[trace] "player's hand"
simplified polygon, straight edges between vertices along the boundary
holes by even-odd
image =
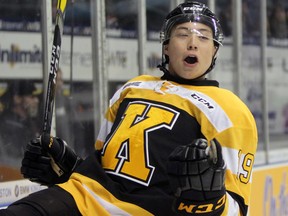
[[[75,153],[66,143],[66,142],[56,137],[52,137],[48,134],[42,134],[42,136],[38,138],[31,140],[26,146],[24,157],[22,161],[21,172],[25,178],[27,178],[34,182],[49,186],[54,184],[61,183],[67,181],[70,176],[76,167],[82,160]]]
[[[169,156],[167,169],[172,189],[175,195],[175,201],[173,207],[174,211],[181,215],[191,215],[200,214],[204,216],[216,215],[220,215],[224,208],[226,199],[225,178],[225,173],[226,167],[222,155],[222,148],[218,141],[214,138],[211,142],[209,147],[206,139],[196,139],[189,145],[177,147]]]

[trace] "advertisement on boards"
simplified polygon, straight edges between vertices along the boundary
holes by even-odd
[[[288,211],[288,164],[281,164],[283,165],[265,166],[256,168],[253,173],[253,178],[250,209],[249,214],[251,216],[257,215],[266,216],[282,216],[287,215]]]
[[[221,87],[227,88],[233,91],[238,78],[240,78],[241,86],[240,96],[248,106],[252,112],[258,125],[259,132],[261,133],[262,117],[263,76],[263,72],[261,68],[260,47],[255,45],[247,45],[243,46],[243,56],[241,72],[239,77],[234,73],[233,48],[231,45],[225,45],[220,49],[215,69],[211,73],[212,78],[219,81]],[[15,79],[19,78],[36,79],[41,80],[43,76],[42,62],[41,33],[13,32],[6,32],[0,32],[0,75],[1,79]],[[287,49],[273,46],[267,46],[267,92],[269,103],[269,129],[272,134],[281,134],[288,133],[288,105],[287,101],[288,63]],[[138,56],[138,47],[137,40],[133,39],[113,38],[107,38],[105,47],[106,75],[109,81],[119,81],[124,82],[135,76],[139,75]],[[79,36],[74,38],[73,51],[73,80],[78,81],[90,81],[93,79],[92,68],[92,52],[91,37],[81,37]],[[148,41],[145,46],[145,50],[147,58],[147,69],[146,74],[157,75],[161,76],[162,72],[157,69],[157,65],[161,62],[161,44],[157,41]],[[70,37],[64,34],[61,53],[60,66],[63,72],[63,76],[64,80],[70,80],[70,64],[71,56]]]

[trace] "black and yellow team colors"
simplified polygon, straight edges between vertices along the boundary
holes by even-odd
[[[209,140],[216,138],[222,146],[222,154],[227,166],[226,177],[226,187],[224,215],[229,215],[229,211],[235,211],[236,202],[243,212],[247,212],[247,206],[250,201],[250,192],[251,186],[250,181],[257,139],[257,132],[253,117],[248,109],[237,96],[227,90],[219,88],[217,82],[208,80],[194,81],[193,85],[184,85],[173,81],[173,77],[165,76],[161,79],[150,76],[140,76],[128,82],[120,89],[116,93],[110,101],[110,106],[96,143],[99,154],[92,156],[82,163],[67,183],[58,185],[72,194],[82,215],[132,215],[172,215],[171,210],[173,199],[172,192],[167,181],[166,164],[163,163],[177,146],[191,143],[195,138],[203,137]],[[196,208],[209,210],[211,208],[204,208],[199,202],[199,206],[185,206],[186,210],[192,211]]]
[[[187,0],[186,2],[179,5],[167,15],[160,33],[162,45],[162,63],[158,67],[165,75],[159,76],[141,75],[126,82],[112,97],[95,144],[95,151],[85,159],[81,159],[60,137],[53,137],[46,133],[28,143],[26,147],[21,169],[23,176],[35,182],[49,186],[49,188],[35,193],[12,204],[5,210],[0,210],[0,216],[13,216],[17,215],[30,216],[121,216],[173,216],[177,215],[188,216],[234,216],[247,215],[249,210],[253,168],[258,139],[256,123],[248,107],[233,92],[219,87],[217,80],[209,80],[204,77],[214,68],[219,47],[222,46],[223,34],[218,18],[203,4]]]

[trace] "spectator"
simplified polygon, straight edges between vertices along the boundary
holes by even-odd
[[[0,152],[1,156],[1,162],[5,162],[12,163],[11,165],[20,167],[20,161],[23,156],[23,145],[29,142],[32,136],[39,135],[40,129],[38,119],[39,113],[39,95],[35,86],[30,80],[21,80],[17,81],[14,81],[9,84],[6,91],[1,98],[1,102],[3,107],[3,111],[0,117],[0,144],[1,148]]]
[[[271,16],[270,17],[268,21],[269,21],[269,34],[272,38],[276,38],[283,39],[288,37],[287,14],[286,16],[286,13],[285,8],[280,4],[276,4],[272,10]]]
[[[250,1],[248,0],[243,0],[242,3],[242,12],[241,10],[242,16],[242,28],[243,36],[244,38],[255,37],[259,36],[259,28],[256,26],[259,26],[259,21],[258,14],[253,13],[256,11],[255,5],[252,5]],[[231,0],[227,0],[225,6],[224,4],[221,8],[219,15],[219,18],[222,24],[222,27],[224,35],[228,37],[233,35],[232,34],[233,28],[234,28],[233,23],[233,15],[232,11],[235,12],[232,7],[232,2]]]
[[[259,23],[259,15],[256,11],[255,4],[252,8],[252,2],[248,0],[243,0],[242,5],[242,26],[243,36],[244,38],[255,37],[259,36],[259,27],[258,29]]]
[[[230,37],[232,34],[232,24],[233,26],[232,19],[232,6],[230,2],[229,3],[225,5],[224,9],[220,11],[219,16],[219,20],[221,21],[222,25],[222,29],[225,36]]]

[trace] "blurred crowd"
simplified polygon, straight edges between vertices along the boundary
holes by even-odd
[[[1,80],[0,84],[0,182],[5,179],[5,173],[1,172],[2,168],[9,169],[15,169],[20,167],[26,144],[33,138],[40,136],[43,130],[44,106],[43,84],[41,80],[17,79],[11,80]],[[94,123],[91,119],[93,114],[91,95],[88,83],[83,85],[76,83],[74,88],[77,94],[73,95],[72,101],[69,92],[64,86],[61,68],[57,74],[57,81],[54,112],[55,114],[55,122],[53,122],[51,133],[64,139],[68,144],[73,147],[78,154],[84,157],[94,148]],[[18,177],[20,176],[19,169],[17,169]]]
[[[136,31],[138,26],[137,19],[137,1],[131,0],[105,0],[106,18],[106,27],[109,29],[118,29],[128,31]],[[0,0],[0,20],[29,22],[30,21],[36,21],[41,19],[41,0]],[[281,0],[271,1],[273,0],[267,0],[267,30],[269,38],[288,38],[288,5],[287,1]],[[65,27],[73,24],[78,31],[78,34],[89,32],[86,28],[90,28],[90,0],[77,0],[72,7],[69,3],[66,8]],[[246,0],[242,0],[243,37],[259,37],[260,33],[260,1]],[[162,23],[161,21],[169,10],[170,5],[164,0],[146,0],[147,26],[148,31],[159,31],[161,27]],[[232,20],[232,0],[218,0],[216,6],[216,13],[218,14],[223,25],[225,36],[231,36],[233,27]],[[52,10],[54,19],[56,12],[56,0],[52,0],[53,7]],[[207,4],[207,0],[197,0],[200,2]],[[11,10],[13,10],[15,15],[11,16]],[[74,14],[74,19],[72,19],[72,14]]]
[[[278,0],[274,1],[268,0],[269,3],[267,7],[267,34],[268,38],[276,38],[283,39],[288,38],[288,3],[282,0]],[[260,35],[260,1],[248,0],[242,0],[242,25],[243,37],[254,37],[258,38]],[[127,13],[124,17],[123,14],[116,13],[117,9],[111,10],[114,8],[109,6],[110,10],[106,11],[107,16],[106,23],[107,28],[117,29],[132,30],[130,29],[136,30],[137,26],[137,13]],[[216,8],[216,13],[218,13],[223,29],[225,36],[228,37],[232,35],[233,26],[232,19],[232,0],[221,0],[217,1]],[[162,20],[166,9],[168,12],[169,8],[158,7],[162,9],[160,10],[147,6],[147,27],[148,31],[158,31],[161,27],[162,23],[157,23],[157,20]],[[197,1],[207,4],[207,1],[199,0]],[[136,7],[134,11],[137,11]]]
[[[1,108],[0,117],[0,160],[1,164],[8,164],[13,167],[20,166],[20,163],[23,156],[24,150],[23,148],[28,142],[31,138],[39,135],[41,130],[39,107],[40,105],[40,97],[41,93],[37,89],[34,83],[29,80],[14,80],[6,83],[6,88],[0,99]]]
[[[274,3],[269,5],[267,9],[267,34],[268,38],[276,38],[283,39],[288,38],[288,8],[285,8],[285,4],[280,1],[275,1]],[[243,37],[259,37],[260,33],[260,11],[255,5],[253,8],[253,3],[248,0],[242,0],[242,25]],[[225,36],[231,36],[233,27],[232,18],[232,3],[225,5],[225,8],[219,10],[219,18],[221,21],[223,29]]]

